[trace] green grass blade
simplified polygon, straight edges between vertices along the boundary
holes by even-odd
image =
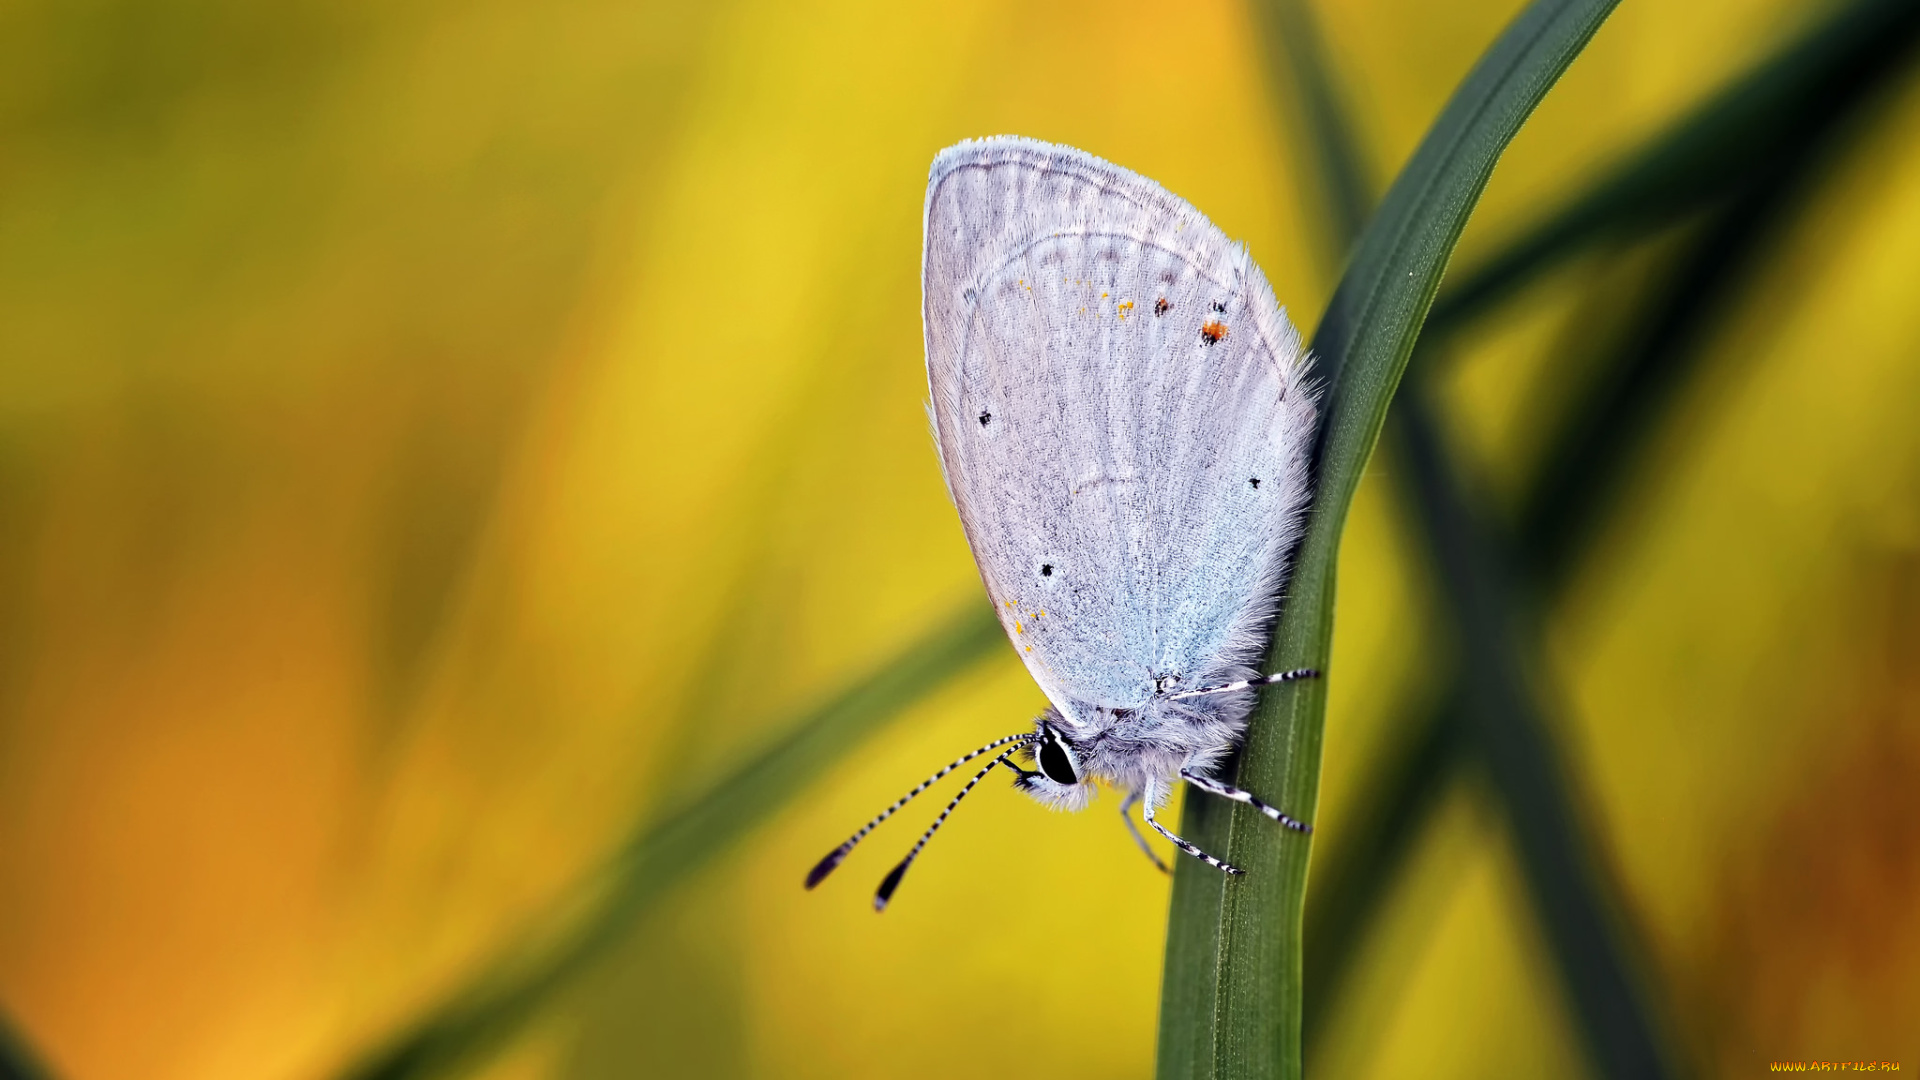
[[[687,805],[641,830],[602,873],[604,899],[591,917],[535,962],[509,962],[472,984],[478,988],[439,1009],[339,1074],[353,1080],[404,1080],[444,1074],[505,1046],[556,995],[592,964],[661,896],[720,854],[799,793],[854,744],[878,730],[881,724],[1001,647],[1006,637],[989,608],[973,605],[788,727],[789,733]],[[805,868],[795,867],[796,895]]]
[[[1612,0],[1535,0],[1513,21],[1468,75],[1389,192],[1361,239],[1315,337],[1314,348],[1325,385],[1315,499],[1269,662],[1317,668],[1329,673],[1335,562],[1346,513],[1450,254],[1500,155],[1526,118],[1612,10]],[[1299,1077],[1301,1069],[1301,928],[1308,846],[1251,810],[1234,814],[1232,805],[1197,797],[1187,802],[1182,824],[1190,837],[1251,871],[1231,884],[1190,859],[1176,873],[1162,1000],[1158,1075],[1163,1078]],[[1236,767],[1239,784],[1309,819],[1316,802],[1327,678],[1265,696]]]

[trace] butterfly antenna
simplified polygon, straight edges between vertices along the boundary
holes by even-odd
[[[1016,747],[1008,750],[996,757],[974,775],[944,809],[907,855],[883,880],[876,893],[874,900],[874,910],[879,913],[885,910],[891,898],[910,866],[965,796],[997,765],[1009,764],[1007,759],[1020,748]]]
[[[865,836],[922,792],[965,763],[1015,741],[1023,744],[1033,739],[1032,733],[1023,733],[995,740],[959,758],[942,768],[894,802],[816,864],[807,875],[805,887],[811,891],[833,871]]]
[[[1191,690],[1168,695],[1169,699],[1180,699],[1199,696],[1234,692],[1259,687],[1317,677],[1319,673],[1315,670],[1303,668],[1231,683]]]

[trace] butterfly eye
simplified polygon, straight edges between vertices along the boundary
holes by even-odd
[[[1071,755],[1056,737],[1049,733],[1040,745],[1036,757],[1039,769],[1047,778],[1059,784],[1070,785],[1080,783]]]

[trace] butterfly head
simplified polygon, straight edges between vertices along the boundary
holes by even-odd
[[[1053,709],[1049,709],[1038,721],[1035,734],[1022,752],[1022,759],[1030,759],[1034,769],[1020,771],[1015,779],[1016,786],[1044,804],[1060,809],[1075,810],[1083,808],[1095,792],[1083,764],[1083,755],[1070,729]]]

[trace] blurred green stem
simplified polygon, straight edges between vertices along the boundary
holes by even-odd
[[[401,1080],[437,1075],[479,1060],[508,1043],[541,1008],[597,960],[661,896],[721,854],[786,803],[883,722],[1004,646],[1005,637],[991,611],[976,603],[909,646],[828,701],[785,727],[787,734],[690,803],[641,829],[602,872],[599,882],[604,899],[560,944],[531,960],[514,955],[470,983],[473,989],[441,1007],[338,1074],[353,1080]],[[794,868],[797,893],[802,867]]]
[[[0,1016],[0,1080],[53,1080],[55,1073],[44,1065],[39,1055],[35,1053],[10,1020]]]
[[[1307,1062],[1313,1065],[1326,1024],[1339,1005],[1351,965],[1401,869],[1416,849],[1424,829],[1458,778],[1467,748],[1459,715],[1464,706],[1455,695],[1428,716],[1411,715],[1377,761],[1372,762],[1356,814],[1342,823],[1338,841],[1317,853],[1305,917],[1304,1000],[1303,1025]]]
[[[1625,939],[1609,897],[1612,890],[1589,854],[1592,849],[1577,815],[1571,776],[1563,766],[1531,689],[1538,664],[1521,643],[1538,639],[1537,629],[1522,615],[1502,567],[1510,563],[1488,532],[1480,527],[1446,458],[1421,388],[1414,383],[1395,405],[1396,431],[1406,448],[1408,483],[1436,564],[1445,606],[1457,628],[1467,724],[1504,805],[1524,877],[1567,986],[1589,1053],[1604,1077],[1658,1077],[1668,1073]]]
[[[1800,155],[1811,135],[1885,88],[1889,76],[1904,69],[1913,50],[1920,6],[1909,0],[1857,0],[1678,122],[1522,238],[1468,271],[1435,302],[1430,321],[1436,330],[1468,321],[1547,269],[1602,236],[1646,232],[1717,201],[1749,179],[1756,164]]]

